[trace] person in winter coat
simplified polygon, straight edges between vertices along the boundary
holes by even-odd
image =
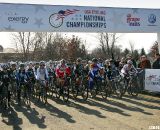
[[[142,55],[140,59],[140,64],[139,62],[138,68],[144,69],[147,68],[149,68],[147,69],[151,68],[151,63],[150,62],[145,55]]]
[[[152,67],[154,69],[160,69],[160,54],[158,52],[155,57],[156,57],[156,59],[153,64]]]

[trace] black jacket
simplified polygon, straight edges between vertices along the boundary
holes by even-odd
[[[160,69],[160,58],[155,61],[154,62],[152,66],[153,69]]]

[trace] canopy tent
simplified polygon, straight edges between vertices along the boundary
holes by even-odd
[[[132,8],[125,8],[99,7],[77,6],[73,6],[51,5],[47,5],[25,4],[0,3],[0,31],[5,32],[29,31],[36,32],[95,32],[130,33],[157,33],[157,37],[159,44],[160,42],[160,9],[154,9]],[[160,50],[160,44],[159,48]]]

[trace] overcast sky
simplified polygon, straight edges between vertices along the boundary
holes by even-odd
[[[78,0],[55,0],[26,0],[28,1],[22,0],[0,0],[0,3],[22,3],[41,4],[62,5],[70,5],[89,6],[93,6],[118,7],[122,7],[141,8],[156,8],[160,9],[160,0]],[[123,34],[120,40],[117,44],[123,45],[122,46],[123,48],[128,47],[129,49],[129,41],[131,41],[135,44],[135,48],[138,49],[144,47],[146,51],[148,51],[153,42],[157,40],[157,36],[156,33],[151,33],[153,34],[148,33],[144,34],[145,33],[137,34],[129,33],[131,34]],[[91,50],[96,47],[97,47],[98,43],[98,41],[96,37],[96,34],[92,33],[87,34],[87,35],[83,33],[75,33],[75,35],[77,35],[80,37],[84,40],[86,40],[87,45],[89,48],[89,50]],[[9,47],[13,47],[11,40],[11,38],[10,33],[4,32],[0,32],[0,44],[4,46],[5,48]],[[67,35],[71,35],[74,33],[70,33]]]

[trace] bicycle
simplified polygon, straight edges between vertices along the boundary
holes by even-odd
[[[122,75],[119,75],[115,77],[112,77],[112,79],[107,81],[108,82],[107,87],[108,92],[108,96],[112,96],[110,95],[115,94],[118,98],[122,98],[122,97],[124,94],[125,89],[125,85],[122,77],[120,76]]]
[[[1,86],[0,95],[0,103],[3,108],[4,106],[4,109],[6,109],[10,106],[9,101],[9,97],[8,88],[8,84],[6,84],[2,82],[0,82],[0,88]]]
[[[48,91],[50,96],[53,96],[53,94],[55,91],[55,78],[52,76],[50,76],[49,83],[48,82],[49,91]]]
[[[69,91],[71,83],[71,78],[68,76],[63,77],[65,78],[60,78],[57,80],[56,87],[56,97],[59,98],[62,96],[63,97],[63,101],[66,102],[67,102],[69,98],[69,94],[70,92]]]
[[[38,93],[38,101],[40,101],[40,100],[46,104],[47,102],[47,93],[48,89],[47,82],[46,80],[39,80],[38,83],[38,87],[39,85],[38,90],[39,88]]]
[[[29,88],[29,84],[28,86],[27,82],[23,83],[20,83],[19,92],[19,97],[20,95],[19,99],[20,97],[19,102],[21,105],[21,96],[23,98],[23,102],[28,106],[30,107],[31,105],[31,88]]]
[[[107,84],[105,78],[103,77],[99,77],[101,76],[96,75],[93,81],[94,86],[91,90],[90,88],[90,91],[92,98],[95,98],[97,94],[98,95],[100,93],[103,99],[106,99],[108,96]]]
[[[72,83],[72,93],[74,98],[76,99],[79,94],[81,94],[81,95],[84,100],[87,100],[88,96],[88,76],[78,76],[80,77],[76,77]]]
[[[142,69],[141,71],[136,73],[130,72],[128,74],[125,78],[124,80],[125,84],[125,88],[124,93],[125,95],[126,91],[127,91],[129,95],[134,96],[132,97],[137,97],[140,91],[140,87],[139,76],[143,71]]]

